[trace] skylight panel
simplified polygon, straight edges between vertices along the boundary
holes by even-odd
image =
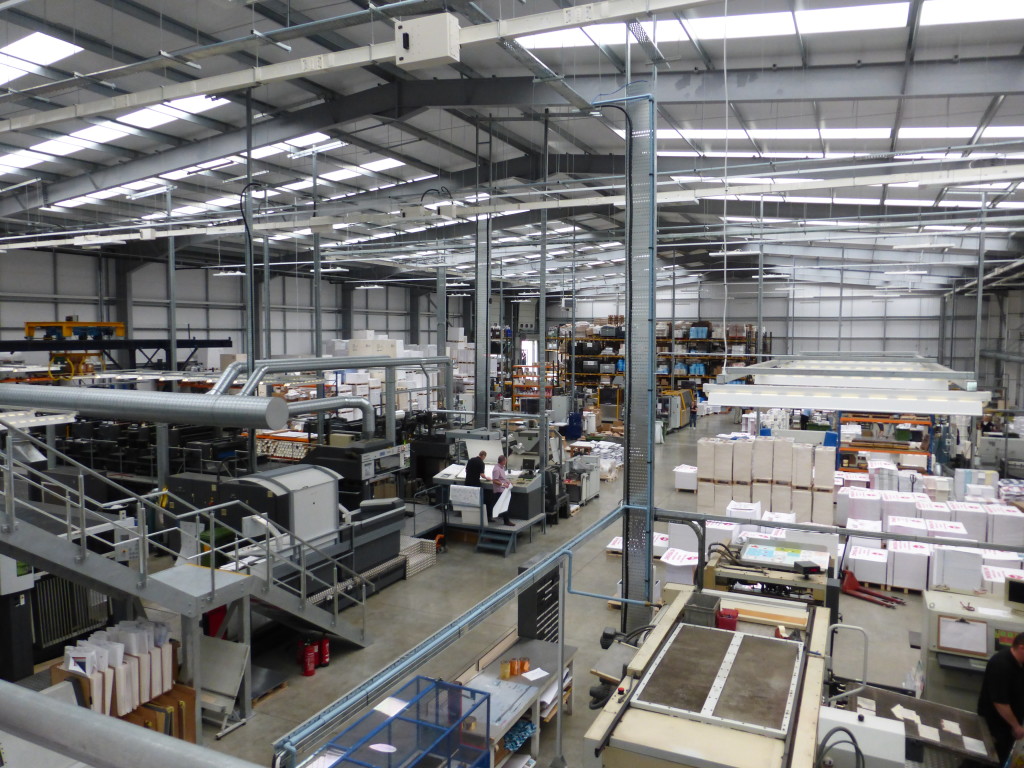
[[[865,6],[855,6],[810,10],[799,10],[795,12],[797,27],[802,35],[840,32],[876,30],[906,27],[908,19],[909,2],[897,2]]]
[[[226,207],[239,205],[240,201],[238,197],[232,196],[227,196],[225,197],[215,198],[205,202],[205,205],[212,207]]]
[[[78,151],[83,148],[81,145],[58,139],[54,139],[35,145],[30,148],[32,151],[57,156],[64,156]]]
[[[204,95],[197,95],[167,102],[167,106],[191,114],[198,114],[229,103],[226,99],[211,97]]]
[[[80,47],[39,32],[35,32],[11,44],[0,49],[0,84],[9,82],[26,74],[32,69],[32,65],[45,66],[68,57],[82,50]]]
[[[275,145],[271,145],[269,146],[263,147],[252,150],[251,157],[254,159],[262,159],[285,151],[285,148]]]
[[[283,188],[295,191],[306,189],[314,186],[313,181],[307,179],[284,185]]]
[[[181,114],[173,111],[165,107],[159,106],[155,107],[150,107],[118,117],[119,121],[139,128],[148,129],[156,127],[171,122],[180,118]]]
[[[9,154],[0,156],[0,165],[10,168],[27,168],[39,164],[48,160],[49,158],[41,154],[27,150],[22,150]]]
[[[127,132],[114,127],[109,123],[102,125],[95,125],[85,129],[70,134],[71,137],[94,143],[106,143],[111,141],[128,135]]]
[[[330,136],[319,132],[315,132],[306,135],[287,140],[285,143],[294,147],[304,147],[309,146],[330,140]]]
[[[685,21],[686,27],[692,35],[700,40],[717,40],[792,35],[796,32],[792,14],[788,12],[733,15],[726,17],[713,17],[689,19]]]
[[[175,217],[187,215],[191,215],[201,213],[205,210],[203,207],[192,205],[188,205],[174,209],[170,214]]]
[[[351,169],[339,169],[341,170],[333,171],[328,173],[322,174],[321,178],[322,178],[332,181],[343,181],[360,175],[359,173]]]
[[[1018,0],[972,0],[968,2],[961,0],[925,0],[921,10],[920,22],[921,26],[926,26],[999,21],[1024,20],[1024,5]]]
[[[871,139],[879,139],[888,140],[891,135],[891,129],[887,127],[882,127],[878,128],[827,128],[821,129],[821,138],[827,140],[848,140]]]
[[[987,139],[1006,138],[1017,138],[1024,137],[1024,126],[990,126],[983,131],[983,137]]]
[[[403,162],[389,158],[384,159],[375,161],[361,165],[360,168],[368,171],[379,172],[388,170],[405,165]]]
[[[972,127],[901,127],[899,133],[899,139],[968,139],[972,137],[976,129]]]
[[[573,28],[520,37],[516,40],[527,49],[576,47],[593,46],[592,42],[580,28]]]
[[[149,178],[146,179],[130,182],[123,185],[126,189],[133,190],[141,190],[160,185],[164,182],[157,178]]]

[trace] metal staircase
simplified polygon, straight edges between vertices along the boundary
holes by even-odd
[[[139,495],[61,453],[0,417],[0,429],[4,429],[0,523],[0,553],[114,597],[142,599],[194,619],[211,610],[248,596],[254,609],[283,622],[329,634],[361,648],[368,644],[365,628],[365,600],[373,585],[343,563],[298,537],[248,536],[226,524],[219,514],[234,506],[257,516],[258,512],[239,500],[200,509],[164,490]],[[183,558],[163,541],[166,529],[151,533],[146,522],[150,514],[160,515],[184,532],[209,530],[209,545],[196,545],[197,553]],[[17,456],[27,444],[78,472],[76,486],[55,479]],[[85,478],[105,484],[119,500],[101,503],[87,496]],[[178,562],[165,570],[149,573],[149,553],[169,555]],[[339,616],[341,609],[360,606],[358,624]],[[214,530],[227,528],[231,542],[217,546]],[[174,513],[163,506],[173,499]],[[31,495],[43,501],[29,501]]]

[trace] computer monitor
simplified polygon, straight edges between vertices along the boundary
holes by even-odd
[[[1014,612],[1024,614],[1024,581],[1011,578],[1006,578],[1005,583],[1005,601],[1010,609]]]
[[[536,467],[536,463],[535,459],[531,458],[522,458],[522,470],[525,472],[531,472],[535,471]]]

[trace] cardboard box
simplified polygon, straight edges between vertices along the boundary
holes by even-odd
[[[812,491],[812,511],[811,522],[822,525],[835,525],[835,520],[833,494],[831,490],[816,490]]]
[[[733,448],[733,441],[722,440],[716,442],[714,448],[714,479],[718,482],[723,482],[728,483],[732,482]]]
[[[851,503],[849,514],[850,519],[868,520],[882,522],[882,505],[881,492],[870,489],[852,489],[850,495]]]
[[[933,520],[952,521],[952,511],[947,502],[937,502],[928,500],[926,501],[918,501],[916,505],[916,516],[929,520]]]
[[[846,566],[851,570],[858,581],[876,584],[885,584],[888,574],[889,554],[887,550],[860,546],[851,546],[848,551],[846,557]]]
[[[957,547],[936,546],[932,553],[929,582],[932,589],[940,588],[963,594],[972,594],[981,590],[983,586],[981,573],[983,565],[983,556],[981,550]]]
[[[697,458],[698,480],[714,480],[715,451],[715,445],[718,441],[713,438],[702,438],[698,440],[697,449]]]
[[[847,527],[850,531],[873,532],[881,532],[882,528],[882,521],[865,520],[850,518],[847,523]],[[850,535],[848,541],[848,547],[859,546],[876,549],[881,547],[881,540],[876,537],[856,536]]]
[[[771,491],[771,504],[769,508],[773,511],[781,512],[792,511],[793,502],[791,485],[773,484]],[[808,507],[808,518],[810,511]]]
[[[712,514],[715,507],[715,484],[708,480],[698,480],[697,487],[697,503],[698,511],[705,514]]]
[[[752,480],[771,482],[773,475],[774,439],[769,437],[759,437],[754,440],[752,450]]]
[[[732,499],[739,502],[748,503],[753,502],[752,493],[752,488],[751,484],[739,484],[735,483],[731,486],[732,490]]]
[[[792,446],[792,466],[791,481],[794,486],[809,488],[813,485],[814,455],[813,445],[794,442]],[[774,478],[776,482],[785,482],[785,479],[776,474]]]
[[[732,478],[734,482],[749,483],[752,481],[752,471],[753,441],[745,440],[738,440],[733,442],[733,467]]]
[[[732,486],[730,485],[715,483],[715,493],[714,514],[723,514],[732,500]]]
[[[698,467],[682,464],[673,469],[675,486],[676,490],[697,491]]]
[[[751,487],[751,500],[753,503],[760,504],[762,508],[767,510],[771,508],[773,484],[766,482],[759,482],[755,481]]]
[[[989,512],[987,508],[979,504],[969,502],[949,501],[947,504],[950,510],[952,520],[963,523],[967,531],[968,538],[978,541],[991,541],[988,535],[989,525]]]
[[[794,443],[790,440],[777,438],[774,442],[773,452],[772,473],[773,480],[777,483],[790,483],[793,473],[793,453]]]
[[[795,522],[804,523],[812,523],[813,494],[812,490],[797,488],[792,489],[791,507],[792,511],[796,516]]]
[[[884,531],[892,533],[906,535],[923,536],[927,535],[928,530],[924,519],[920,518],[900,516],[889,516],[885,518],[884,527]]]
[[[890,555],[887,583],[895,587],[925,591],[928,587],[929,562],[931,553],[931,547],[924,543],[897,540],[888,542]]]
[[[836,447],[819,445],[814,448],[814,487],[822,489],[831,489],[834,483],[836,459]]]

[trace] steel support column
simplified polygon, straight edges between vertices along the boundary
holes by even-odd
[[[489,325],[490,291],[491,217],[485,216],[478,219],[476,223],[475,284],[474,306],[475,348],[474,383],[474,425],[478,428],[486,428],[489,423],[490,378],[489,361],[490,340]]]

